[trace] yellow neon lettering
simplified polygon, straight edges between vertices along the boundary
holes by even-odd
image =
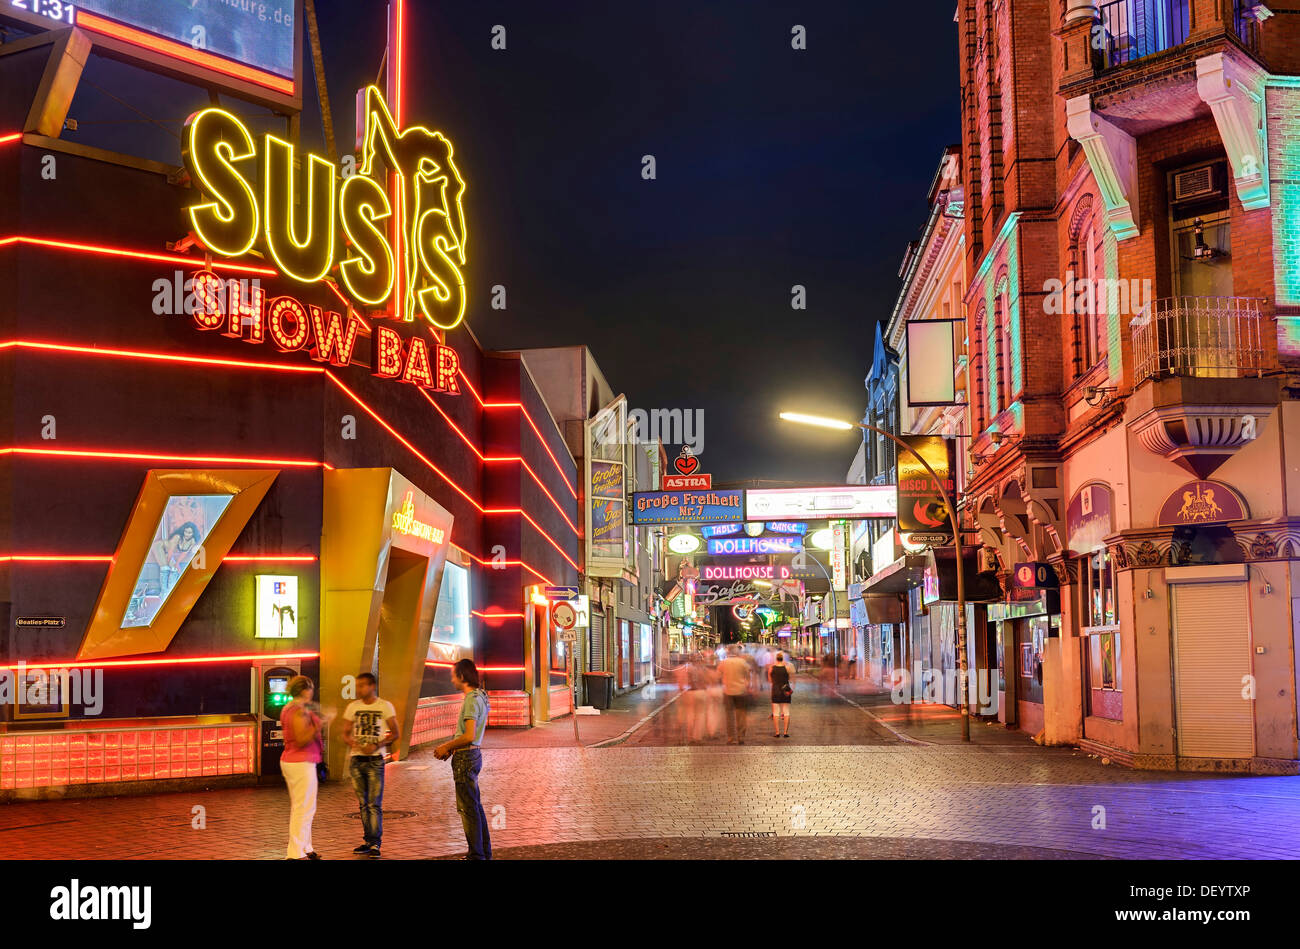
[[[324,278],[333,264],[335,243],[336,169],[328,160],[313,154],[307,155],[304,240],[298,238],[296,202],[295,148],[288,142],[267,133],[264,139],[264,234],[267,251],[282,273],[304,283],[314,283]],[[320,220],[326,222],[324,227],[317,227]]]
[[[340,196],[340,216],[346,240],[356,251],[340,264],[340,276],[343,284],[355,299],[366,304],[376,306],[387,301],[392,293],[395,279],[395,264],[387,236],[376,224],[392,217],[391,203],[383,189],[374,179],[358,174],[344,181]]]
[[[238,257],[247,253],[257,240],[259,217],[256,193],[235,165],[256,158],[256,150],[251,134],[236,116],[222,109],[210,108],[194,114],[187,122],[183,161],[192,178],[209,200],[189,208],[189,216],[195,232],[207,248],[222,256]]]
[[[402,260],[405,294],[400,316],[409,322],[417,309],[426,320],[442,329],[452,329],[462,321],[466,307],[464,282],[458,265],[449,256],[453,250],[460,265],[465,263],[467,237],[463,208],[465,184],[455,164],[453,145],[442,133],[417,125],[399,131],[380,91],[372,85],[366,92],[367,121],[363,145],[362,175],[374,176],[376,157],[381,157],[396,176],[403,232]],[[454,309],[455,317],[439,321],[433,313]]]

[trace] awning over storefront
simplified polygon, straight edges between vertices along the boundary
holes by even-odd
[[[880,594],[906,594],[909,589],[920,585],[927,561],[925,556],[920,554],[906,554],[877,572],[863,584],[862,590],[864,598]]]

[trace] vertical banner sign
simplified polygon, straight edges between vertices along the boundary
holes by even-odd
[[[955,493],[952,442],[936,435],[902,435],[901,440],[912,450],[897,452],[897,498],[898,526],[900,532],[951,533],[949,515],[941,496],[928,472],[912,453],[919,454],[930,466],[942,482],[950,497]]]
[[[585,515],[587,575],[599,577],[621,577],[627,558],[627,548],[625,532],[627,463],[626,452],[626,399],[621,395],[586,424],[585,464],[585,496],[583,500]]]
[[[846,556],[847,534],[844,521],[835,521],[831,524],[833,541],[831,555],[834,589],[838,591],[845,591],[847,587],[847,573]]]

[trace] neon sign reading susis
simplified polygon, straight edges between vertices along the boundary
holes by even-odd
[[[196,113],[187,121],[183,161],[204,199],[187,210],[194,231],[208,250],[223,257],[241,257],[258,245],[285,277],[310,285],[334,275],[342,289],[361,306],[380,307],[390,304],[400,280],[402,298],[393,309],[407,323],[419,317],[440,330],[454,329],[463,320],[467,304],[464,277],[467,237],[463,209],[465,183],[455,163],[453,145],[442,133],[418,126],[399,130],[380,91],[372,85],[365,94],[365,128],[358,172],[340,180],[338,166],[319,155],[307,154],[301,176],[295,171],[297,153],[294,145],[267,132],[259,150],[249,129],[233,114],[216,106]],[[389,196],[380,162],[396,176],[395,200]],[[298,195],[300,176],[306,184]]]
[[[393,516],[393,529],[406,536],[411,536],[428,541],[435,544],[442,544],[445,538],[445,533],[441,528],[419,521],[415,516],[415,512],[412,491],[408,491],[405,497],[403,505]]]

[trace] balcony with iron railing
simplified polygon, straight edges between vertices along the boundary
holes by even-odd
[[[1266,367],[1266,354],[1260,300],[1246,297],[1176,297],[1152,301],[1131,323],[1135,386],[1146,380],[1174,376],[1209,378],[1239,378],[1262,375]]]
[[[1191,0],[1111,0],[1098,5],[1093,30],[1093,47],[1097,57],[1096,68],[1100,71],[1112,69],[1179,47],[1188,41],[1191,22]],[[1227,29],[1247,48],[1253,51],[1258,49],[1258,22],[1251,12],[1256,4],[1251,0],[1232,0],[1232,16]]]
[[[1282,377],[1270,372],[1276,362],[1270,338],[1272,320],[1261,307],[1262,300],[1240,297],[1177,297],[1155,301],[1131,322],[1133,385],[1124,405],[1126,424],[1138,441],[1154,454],[1160,455],[1202,478],[1208,477],[1237,451],[1254,440],[1263,420],[1269,417],[1282,398]]]

